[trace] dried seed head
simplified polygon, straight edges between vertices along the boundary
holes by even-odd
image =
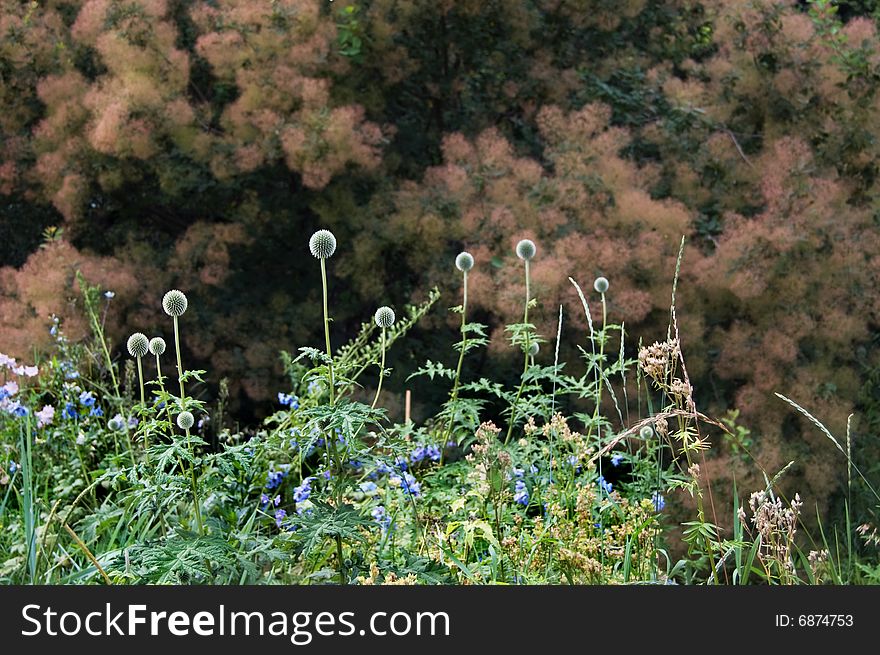
[[[516,245],[516,253],[519,258],[527,261],[532,259],[536,253],[536,247],[533,241],[527,239],[523,239]]]
[[[468,272],[473,268],[474,264],[474,258],[470,253],[466,252],[462,252],[455,258],[455,265],[457,269],[463,272]]]
[[[314,233],[309,240],[309,246],[311,254],[318,259],[328,259],[335,253],[337,243],[335,236],[328,230],[322,229]]]
[[[184,314],[188,306],[188,301],[184,293],[176,289],[168,291],[164,296],[162,303],[164,311],[169,315],[173,317],[179,317]]]
[[[176,420],[177,424],[181,429],[186,430],[192,427],[194,423],[194,418],[193,414],[188,411],[184,411],[177,415]]]
[[[160,356],[165,353],[166,347],[166,343],[164,339],[160,337],[155,337],[149,341],[149,352],[154,355]]]
[[[602,294],[606,293],[609,287],[609,283],[606,277],[598,277],[594,282],[594,288],[596,292]]]
[[[395,320],[395,312],[389,307],[383,306],[376,310],[374,318],[377,325],[382,328],[387,328],[392,326]]]
[[[149,340],[143,333],[137,332],[130,336],[127,342],[127,347],[128,351],[132,357],[144,357],[149,351]]]

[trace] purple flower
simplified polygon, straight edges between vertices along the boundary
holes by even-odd
[[[381,527],[383,533],[388,530],[391,522],[391,518],[383,505],[379,505],[371,511],[371,515],[374,519]]]
[[[38,420],[37,427],[41,428],[52,423],[54,419],[55,411],[54,407],[50,405],[44,405],[43,408],[34,414]]]
[[[433,461],[439,461],[441,457],[441,452],[438,446],[434,445],[430,445],[425,448],[426,454],[429,459]]]
[[[301,503],[307,500],[310,496],[312,490],[311,487],[311,481],[315,478],[311,477],[304,478],[300,485],[294,488],[293,493],[293,499],[296,504]]]
[[[269,502],[269,497],[264,493],[265,494],[261,494],[260,502],[262,507],[265,507]]]

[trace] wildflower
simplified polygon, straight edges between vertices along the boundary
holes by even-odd
[[[20,376],[23,375],[27,377],[34,377],[38,375],[39,371],[38,367],[34,366],[19,366],[13,369],[13,371],[15,374]]]
[[[91,416],[98,417],[102,417],[104,413],[103,412],[102,408],[98,406],[94,406],[90,411],[89,414]]]
[[[271,470],[267,472],[267,481],[265,485],[267,489],[271,490],[279,486],[283,480],[286,475],[286,471],[279,471]]]
[[[269,502],[269,497],[264,493],[262,494],[261,495],[260,502],[262,507],[265,507]]]
[[[433,461],[439,461],[441,457],[441,452],[438,446],[434,445],[428,445],[425,449],[426,456]]]
[[[0,400],[1,400],[7,397],[15,395],[19,390],[19,386],[17,382],[13,381],[9,381],[3,385],[0,389]]]
[[[130,416],[128,420],[128,427],[131,428],[135,428],[138,424],[139,422],[137,418],[133,416]]]
[[[8,468],[9,472],[9,473],[13,474],[21,467],[14,461],[10,461],[10,464]]]
[[[96,399],[91,391],[83,391],[79,396],[79,401],[83,406],[88,407],[92,407],[95,405]]]
[[[412,463],[417,463],[424,459],[426,455],[426,451],[425,446],[419,445],[412,451],[409,458]]]
[[[184,293],[175,289],[167,292],[163,297],[162,303],[165,313],[175,318],[183,315],[187,309],[188,305],[188,300]]]
[[[328,259],[334,254],[337,244],[335,236],[329,230],[323,229],[315,232],[311,237],[309,241],[309,248],[311,253],[315,258],[322,259]]]
[[[653,430],[650,425],[646,425],[641,428],[639,433],[640,437],[644,440],[650,439],[653,435]]]
[[[80,374],[76,370],[72,362],[66,360],[61,362],[60,367],[65,376],[65,379],[69,380],[78,378]]]
[[[122,415],[118,413],[108,421],[107,425],[110,430],[115,431],[122,431],[125,426],[125,421]]]
[[[528,354],[533,357],[537,355],[540,349],[540,345],[536,342],[534,342],[530,344]]]
[[[16,363],[15,359],[11,358],[3,353],[0,353],[0,367],[4,366],[8,368],[14,367]]]
[[[320,393],[322,389],[320,382],[313,380],[309,382],[307,387],[307,391],[310,395],[314,395]]]
[[[273,503],[275,507],[279,506],[281,502],[281,497],[279,493],[273,500]]]
[[[297,396],[280,392],[277,394],[278,398],[278,402],[282,405],[288,406],[292,409],[299,409],[299,402]]]
[[[164,339],[160,337],[153,337],[149,342],[149,349],[150,353],[156,356],[160,356],[165,353],[166,347],[166,343]]]
[[[80,446],[85,444],[85,437],[84,433],[80,432],[79,433],[76,439],[76,444]]]
[[[665,507],[666,504],[663,495],[656,491],[652,495],[651,499],[654,507],[657,512],[662,511]]]
[[[108,290],[103,294],[106,299],[109,300],[113,299],[116,295],[115,292]]]
[[[373,481],[368,481],[360,484],[360,489],[365,493],[371,493],[377,491],[377,486]]]
[[[28,410],[26,406],[22,405],[19,401],[14,401],[7,409],[8,413],[12,414],[14,416],[19,417],[23,417],[28,414]]]
[[[43,408],[34,414],[38,420],[37,427],[41,428],[52,423],[54,418],[55,410],[53,406],[49,405],[44,405]]]
[[[412,474],[407,472],[408,473],[404,473],[404,489],[414,498],[421,496],[421,485]]]
[[[613,466],[618,467],[621,462],[623,459],[623,455],[619,453],[615,453],[611,458],[611,462]]]
[[[529,262],[536,254],[536,247],[533,241],[527,239],[523,239],[516,245],[516,253],[519,258]]]
[[[524,480],[518,479],[515,484],[514,502],[526,506],[529,504],[530,496]]]
[[[474,264],[474,258],[470,253],[466,252],[462,252],[455,258],[455,265],[457,269],[463,272],[468,272],[473,268]]]
[[[274,515],[276,526],[280,528],[284,519],[287,517],[287,512],[283,509],[278,509]]]
[[[382,306],[376,310],[374,317],[376,325],[381,328],[388,328],[392,326],[395,320],[395,313],[389,306]]]
[[[127,342],[127,347],[129,354],[133,357],[143,357],[149,352],[149,340],[143,333],[137,332],[130,336]]]
[[[387,530],[391,523],[391,519],[383,505],[379,505],[371,511],[371,515],[374,519],[381,527],[383,533]]]
[[[609,283],[606,277],[598,277],[594,282],[594,288],[596,292],[602,294],[606,293],[609,287]]]
[[[79,415],[73,403],[67,402],[63,411],[62,416],[66,419],[78,419]]]
[[[296,504],[306,501],[310,497],[312,489],[311,488],[311,481],[315,478],[308,477],[303,479],[300,485],[294,488],[293,493],[293,499]]]
[[[184,430],[188,430],[194,425],[194,419],[193,414],[187,411],[184,411],[177,415],[176,422],[178,427]]]
[[[612,483],[608,482],[604,477],[605,476],[600,475],[597,480],[599,487],[607,493],[611,494],[612,488]]]

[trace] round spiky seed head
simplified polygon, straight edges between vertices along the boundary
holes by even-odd
[[[175,317],[183,316],[188,306],[188,301],[184,293],[176,289],[168,291],[164,296],[162,303],[164,311],[169,315]]]
[[[594,282],[594,288],[596,292],[602,294],[606,293],[609,287],[609,283],[606,277],[598,277]]]
[[[532,259],[536,253],[536,247],[533,241],[527,239],[523,239],[516,245],[516,253],[519,258],[527,261]]]
[[[395,313],[389,306],[383,306],[376,310],[374,318],[377,325],[381,328],[387,328],[392,326],[395,320]]]
[[[149,342],[149,349],[150,353],[157,356],[161,356],[165,352],[166,348],[166,343],[164,339],[160,337],[153,337]]]
[[[319,259],[328,259],[335,253],[337,243],[335,236],[328,230],[322,229],[314,233],[309,240],[309,247],[312,255]]]
[[[194,418],[193,414],[188,411],[184,411],[177,415],[176,420],[177,424],[181,429],[186,430],[192,427],[194,423]]]
[[[130,336],[127,342],[127,347],[128,351],[132,357],[144,357],[149,351],[149,340],[143,333],[137,332]]]
[[[530,345],[529,350],[529,355],[533,356],[537,355],[540,349],[539,345],[536,341]]]
[[[473,268],[474,264],[474,260],[473,256],[469,253],[465,251],[460,253],[455,260],[455,265],[457,269],[463,272],[468,272]]]
[[[115,416],[108,420],[107,427],[112,431],[122,431],[125,426],[124,422],[122,418],[118,416]]]
[[[642,427],[639,434],[641,438],[645,440],[650,439],[653,435],[653,429],[647,425]]]

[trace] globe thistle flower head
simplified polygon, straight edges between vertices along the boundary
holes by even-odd
[[[194,418],[193,414],[188,411],[184,411],[177,415],[176,420],[177,424],[181,429],[186,430],[192,427],[194,423]]]
[[[460,253],[455,260],[455,265],[457,269],[463,272],[468,272],[473,268],[474,264],[474,260],[473,256],[469,253],[465,251]]]
[[[529,355],[533,356],[537,355],[540,349],[538,342],[534,342],[530,344],[529,349]]]
[[[650,439],[653,435],[653,430],[650,426],[646,425],[646,426],[642,427],[639,433],[641,438],[645,440]]]
[[[125,427],[125,422],[123,417],[119,413],[109,420],[107,424],[108,428],[112,431],[122,431]]]
[[[311,237],[309,241],[309,246],[311,254],[316,258],[321,259],[329,259],[335,252],[337,243],[334,235],[326,229],[322,229],[315,232]]]
[[[595,291],[601,294],[606,293],[609,287],[609,283],[606,277],[597,277],[594,282],[594,287]]]
[[[127,342],[127,347],[128,351],[132,357],[144,357],[149,351],[149,340],[143,333],[137,332],[130,336]]]
[[[166,343],[164,339],[160,337],[153,337],[149,342],[149,352],[154,355],[160,356],[165,353],[166,347]]]
[[[178,317],[184,314],[188,306],[188,301],[184,293],[176,289],[168,291],[164,296],[162,303],[164,311],[169,315],[173,317]]]
[[[392,326],[395,320],[395,313],[389,306],[383,306],[376,310],[374,318],[377,325],[381,328],[387,328]]]
[[[516,253],[519,258],[527,261],[532,259],[536,253],[536,247],[533,241],[527,239],[523,239],[516,245]]]

